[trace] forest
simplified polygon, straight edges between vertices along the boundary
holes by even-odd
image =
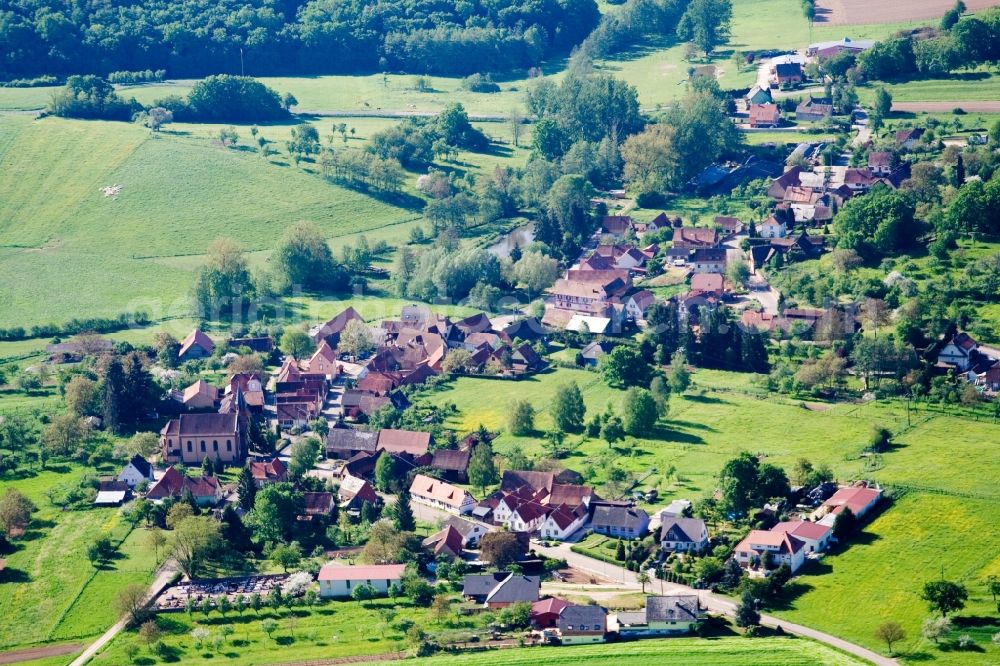
[[[0,79],[47,75],[88,74],[165,69],[170,77],[193,77],[216,73],[253,74],[326,74],[401,70],[425,74],[467,74],[535,67],[549,55],[567,52],[597,27],[600,17],[595,0],[464,0],[458,3],[433,0],[149,0],[0,0]]]

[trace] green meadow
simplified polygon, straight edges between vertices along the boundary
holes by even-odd
[[[748,664],[763,666],[852,666],[863,662],[826,646],[802,639],[774,638],[747,639],[743,638],[706,639],[673,638],[637,641],[631,643],[494,650],[477,653],[388,662],[392,664],[411,664],[415,666],[486,666],[528,666],[536,664],[620,664],[624,666],[655,666],[665,663],[679,663],[709,666],[741,666]]]
[[[53,465],[52,469],[24,479],[3,479],[0,486],[16,488],[27,495],[39,509],[28,532],[15,543],[15,550],[5,556],[6,568],[0,574],[6,592],[0,596],[0,649],[9,649],[34,643],[88,638],[104,632],[116,619],[113,604],[117,591],[127,584],[148,582],[155,567],[153,553],[146,542],[143,529],[133,530],[120,520],[119,509],[109,508],[63,511],[48,500],[46,492],[54,486],[78,481],[85,471],[81,466]],[[87,559],[86,548],[98,538],[107,536],[116,544],[123,540],[119,557],[97,569]]]

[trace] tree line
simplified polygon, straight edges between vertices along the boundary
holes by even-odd
[[[4,0],[0,8],[0,79],[46,74],[106,74],[113,71],[167,70],[174,77],[197,77],[215,73],[308,74],[399,70],[443,74],[469,74],[479,71],[503,71],[534,66],[551,55],[567,51],[586,37],[601,19],[595,0],[518,0],[441,3],[434,0],[404,0],[388,3],[341,2],[333,0],[155,0],[109,3],[98,0]]]

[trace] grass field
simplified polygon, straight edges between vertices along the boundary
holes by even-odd
[[[15,552],[6,555],[7,565],[0,577],[9,593],[0,594],[0,649],[50,640],[64,640],[92,636],[102,632],[114,622],[113,600],[117,590],[128,583],[148,581],[153,567],[153,554],[148,549],[141,530],[129,533],[129,526],[121,522],[118,509],[94,509],[64,512],[50,504],[44,493],[53,486],[79,479],[84,470],[76,466],[65,469],[55,469],[24,479],[1,481],[0,486],[17,488],[26,494],[39,508],[31,528],[22,540],[17,541]],[[122,556],[96,572],[86,557],[86,547],[100,536],[109,536],[115,544],[129,534],[120,551]]]
[[[709,666],[742,666],[748,664],[759,666],[846,666],[864,663],[849,656],[810,641],[797,639],[767,638],[756,639],[732,638],[705,640],[682,638],[674,638],[614,644],[513,649],[389,662],[393,664],[412,664],[416,666],[458,665],[467,666],[530,666],[536,664],[620,664],[626,666],[653,666],[666,663],[678,663]]]
[[[9,204],[0,209],[0,280],[19,287],[0,293],[0,326],[65,320],[75,316],[113,315],[124,310],[145,309],[155,320],[188,315],[187,296],[197,261],[175,264],[176,258],[202,254],[213,238],[226,235],[237,238],[250,250],[269,250],[287,226],[304,219],[318,224],[331,238],[408,223],[416,214],[331,184],[303,170],[266,163],[256,154],[218,148],[204,140],[180,135],[154,137],[147,131],[129,124],[4,117],[0,119],[0,136],[14,136],[0,142],[0,188]],[[121,195],[108,199],[97,188],[114,184],[122,185]]]
[[[923,493],[909,493],[869,525],[844,553],[825,558],[822,563],[792,585],[801,594],[791,601],[789,609],[775,613],[793,621],[824,630],[876,650],[885,650],[872,636],[875,627],[884,620],[894,620],[902,624],[909,638],[896,649],[910,661],[952,665],[995,664],[1000,657],[1000,649],[991,644],[991,636],[1000,629],[993,602],[983,585],[986,575],[1000,575],[1000,537],[995,528],[997,502]],[[973,637],[979,649],[975,651],[942,650],[920,636],[920,625],[931,613],[918,595],[923,583],[941,576],[942,570],[947,579],[964,581],[969,587],[970,600],[966,610],[957,615],[951,641],[966,633]],[[994,476],[982,475],[984,486]]]
[[[439,622],[428,609],[416,608],[404,600],[381,599],[363,605],[355,601],[332,602],[310,609],[283,610],[276,613],[268,608],[257,615],[251,611],[241,617],[232,612],[225,619],[214,613],[207,618],[200,613],[189,616],[183,613],[162,614],[156,619],[164,634],[163,641],[171,653],[170,661],[194,665],[204,665],[223,662],[237,666],[256,666],[314,659],[327,659],[394,652],[407,648],[405,635],[393,625],[404,619],[412,620],[426,632],[451,640],[464,638],[482,629],[483,616],[450,616]],[[189,633],[197,626],[204,627],[214,634],[222,624],[230,624],[235,630],[230,641],[217,652],[208,647],[196,648]],[[93,660],[94,665],[123,666],[128,662],[124,652],[125,644],[136,641],[136,632],[130,631],[121,635],[104,651]],[[280,626],[269,638],[263,630],[261,621],[266,618],[276,619]],[[147,665],[164,660],[151,658],[144,646],[141,657]],[[395,615],[388,620],[384,610],[394,608]]]

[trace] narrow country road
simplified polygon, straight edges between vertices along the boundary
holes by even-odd
[[[553,547],[544,547],[533,543],[535,551],[548,557],[564,559],[571,567],[592,573],[640,591],[643,587],[636,579],[636,572],[577,553],[570,550],[571,543],[565,542]],[[768,627],[781,626],[784,631],[826,644],[880,666],[898,666],[898,662],[875,652],[832,635],[774,617],[761,614],[761,624]],[[729,600],[703,590],[699,590],[683,585],[654,579],[647,587],[651,593],[668,594],[693,594],[700,598],[702,606],[712,612],[731,615],[735,613],[736,604]]]
[[[93,643],[86,648],[69,666],[83,666],[118,634],[125,628],[127,621],[123,618],[117,622]],[[178,570],[176,563],[173,559],[168,559],[160,568],[147,594],[147,600],[151,600],[164,589]]]

